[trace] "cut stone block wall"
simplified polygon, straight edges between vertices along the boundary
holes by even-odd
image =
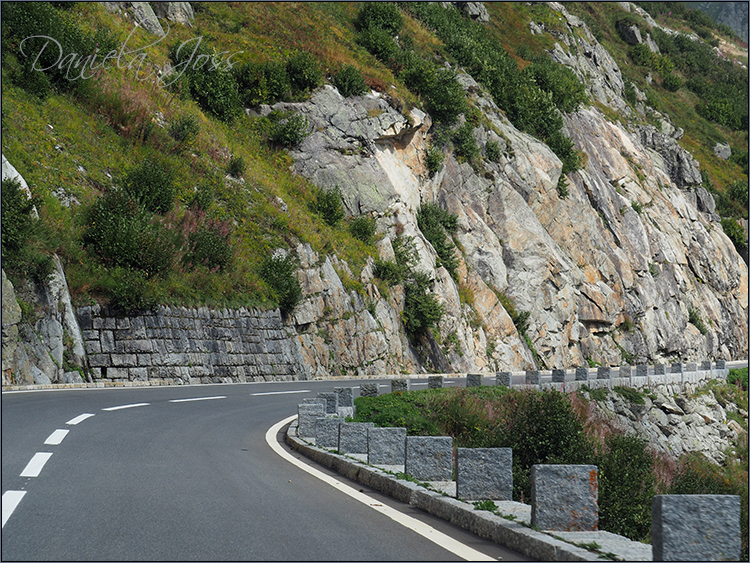
[[[467,374],[466,379],[466,387],[470,387],[481,386],[483,385],[483,378],[482,374]]]
[[[311,403],[307,404],[303,403],[298,405],[298,436],[306,438],[312,438],[316,436],[317,424],[317,419],[325,417],[325,405],[318,403]]]
[[[457,497],[466,500],[482,500],[486,499],[499,500],[512,500],[512,489],[513,485],[512,472],[512,448],[457,448],[456,473]]]
[[[316,446],[323,448],[337,449],[339,445],[339,438],[340,426],[343,421],[339,418],[333,418],[325,417],[316,419]]]
[[[405,392],[410,390],[410,380],[405,378],[398,379],[391,379],[391,392]]]
[[[152,379],[171,380],[175,383],[219,383],[255,381],[290,380],[298,379],[303,372],[299,365],[294,346],[283,327],[279,311],[263,311],[243,308],[236,310],[161,306],[153,311],[130,317],[115,317],[109,308],[97,305],[78,308],[77,313],[78,321],[82,330],[91,373],[95,381],[144,381]]]
[[[360,396],[364,397],[371,396],[379,396],[379,386],[377,383],[367,382],[362,382],[360,385]]]
[[[339,434],[339,443],[338,450],[343,453],[362,454],[367,454],[368,450],[368,428],[373,428],[375,423],[367,422],[363,423],[343,422],[340,427]]]
[[[353,389],[350,387],[335,387],[334,390],[338,397],[338,407],[354,407],[353,398]]]
[[[448,481],[452,479],[453,458],[452,437],[407,436],[406,445],[405,472],[417,479],[429,481]]]
[[[443,376],[428,376],[428,389],[442,388],[444,385],[444,380]]]
[[[652,541],[654,561],[739,561],[741,553],[740,528],[740,497],[733,495],[658,495],[653,498],[652,511]]]
[[[383,428],[373,427],[368,429],[368,461],[370,464],[393,465],[405,465],[406,432],[406,428],[398,427],[385,427]]]
[[[570,531],[591,531],[598,529],[598,490],[597,467],[592,465],[533,465],[531,469],[531,524],[543,530]]]
[[[334,392],[317,392],[317,397],[326,401],[326,413],[331,414],[338,414],[338,394]]]

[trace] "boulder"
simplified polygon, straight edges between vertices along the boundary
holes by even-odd
[[[731,147],[728,143],[716,143],[716,144],[713,150],[714,154],[719,158],[723,160],[728,160],[731,156],[732,152]]]

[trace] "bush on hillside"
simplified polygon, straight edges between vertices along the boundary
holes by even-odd
[[[133,195],[125,191],[110,191],[101,197],[85,211],[85,230],[83,236],[83,243],[94,252],[103,264],[141,271],[148,277],[165,274],[170,271],[176,259],[178,243],[175,234],[152,219],[151,213],[144,209]]]
[[[322,84],[324,75],[315,57],[310,53],[306,51],[297,51],[286,60],[286,72],[294,95],[300,96],[304,96]]]
[[[276,255],[271,255],[264,260],[260,268],[260,276],[271,288],[281,311],[284,315],[288,315],[300,301],[302,292],[299,282],[295,274],[296,266],[291,256],[284,257]]]
[[[360,9],[354,22],[356,28],[360,31],[376,29],[383,30],[392,37],[398,34],[403,25],[403,18],[397,6],[391,2],[366,2]]]
[[[194,115],[190,114],[185,114],[180,116],[170,123],[169,130],[169,134],[179,143],[186,145],[190,145],[196,138],[200,131],[200,127],[198,121]]]
[[[30,276],[33,280],[42,281],[52,273],[54,266],[50,253],[46,250],[51,234],[44,221],[36,219],[33,214],[33,209],[41,207],[41,200],[36,197],[29,198],[17,180],[2,180],[1,190],[2,202],[2,260],[3,268],[10,273],[22,276]]]
[[[419,229],[434,248],[439,258],[438,265],[444,266],[455,280],[459,261],[455,253],[455,247],[449,238],[447,233],[455,233],[457,226],[457,216],[448,212],[435,204],[428,203],[421,206],[417,213],[417,218]]]
[[[268,134],[268,141],[274,146],[281,148],[293,148],[300,144],[308,134],[308,121],[307,117],[299,113],[278,112],[274,110],[268,117],[271,124]]]
[[[576,111],[581,105],[587,102],[587,96],[584,86],[570,69],[553,61],[548,55],[545,54],[534,59],[531,65],[525,68],[523,72],[532,79],[540,89],[551,94],[553,102],[560,111],[568,113]]]
[[[362,95],[369,91],[367,84],[359,70],[354,65],[344,65],[339,70],[332,78],[333,84],[339,91],[342,96],[346,97]]]
[[[186,266],[191,269],[196,265],[200,265],[213,272],[225,270],[230,265],[233,254],[227,225],[217,224],[208,225],[189,235],[188,248],[183,260]]]
[[[425,156],[425,165],[428,170],[429,176],[432,177],[443,168],[444,153],[437,147],[431,146],[428,150]]]
[[[399,48],[393,37],[385,30],[376,28],[363,30],[356,35],[356,42],[363,47],[378,60],[390,67],[397,59],[399,55]]]
[[[356,238],[368,244],[371,242],[376,230],[376,222],[374,218],[367,215],[363,215],[352,220],[349,226],[350,233]]]
[[[605,440],[603,450],[596,455],[594,462],[598,469],[599,499],[599,524],[601,529],[641,541],[647,541],[651,528],[651,506],[655,491],[656,480],[653,467],[654,457],[648,450],[646,442],[641,438],[633,435],[611,434]]]
[[[427,274],[420,272],[412,272],[404,285],[405,302],[402,317],[407,335],[414,341],[425,335],[434,327],[438,325],[444,313],[444,306],[440,304],[430,290],[431,282]]]
[[[174,173],[164,164],[156,159],[147,158],[139,165],[129,170],[123,180],[123,188],[129,194],[148,211],[162,214],[167,212],[173,207],[176,190],[174,183]]]
[[[344,218],[345,214],[343,207],[343,203],[340,188],[325,189],[321,188],[316,191],[316,199],[311,205],[312,211],[320,215],[327,224],[332,227],[336,227],[340,221]]]
[[[228,175],[234,178],[240,178],[244,173],[246,166],[244,158],[240,156],[232,156],[228,164],[226,170]]]

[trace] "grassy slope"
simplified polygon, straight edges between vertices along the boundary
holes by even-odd
[[[212,274],[204,270],[174,273],[156,283],[165,302],[186,304],[239,305],[271,305],[268,289],[256,273],[261,258],[278,246],[293,247],[300,241],[309,242],[317,252],[337,252],[357,273],[375,249],[352,238],[343,226],[333,230],[308,210],[315,186],[289,173],[290,157],[269,148],[263,140],[263,120],[243,115],[231,127],[203,114],[194,102],[135,79],[135,71],[109,71],[107,81],[131,107],[131,115],[118,115],[116,104],[83,107],[77,100],[65,95],[52,95],[43,103],[11,83],[8,78],[13,60],[3,64],[3,152],[46,203],[46,214],[58,233],[52,245],[64,258],[71,290],[78,305],[101,299],[113,282],[111,274],[80,248],[81,207],[62,208],[50,194],[61,188],[85,205],[111,186],[126,171],[153,153],[163,154],[176,173],[180,203],[174,219],[180,218],[200,182],[213,181],[219,186],[210,214],[234,222],[235,267],[225,273]],[[329,76],[342,63],[355,64],[375,87],[388,90],[409,105],[419,105],[419,100],[394,79],[392,73],[356,44],[352,21],[360,7],[355,3],[238,3],[197,3],[194,28],[173,25],[168,38],[148,48],[148,62],[161,66],[166,62],[169,45],[200,36],[219,51],[244,51],[239,60],[282,60],[295,49],[307,50],[316,55]],[[741,176],[738,166],[718,160],[711,151],[716,140],[727,140],[735,147],[747,147],[746,133],[728,132],[699,118],[692,108],[694,100],[685,89],[671,95],[655,87],[661,108],[670,114],[675,124],[687,131],[681,144],[693,152],[719,189]],[[543,22],[553,30],[557,19],[546,6],[521,3],[490,3],[491,30],[522,66],[530,56],[553,46],[549,35],[532,36],[527,28],[529,19]],[[571,10],[595,25],[604,44],[616,58],[626,77],[645,89],[645,70],[626,64],[627,49],[611,25],[618,12],[616,4],[568,5]],[[163,129],[156,128],[146,143],[136,137],[137,113],[142,111],[149,121],[161,111],[167,123],[187,113],[197,116],[202,130],[191,149],[181,153]],[[120,44],[125,41],[133,25],[95,3],[81,3],[65,13],[85,29],[107,26]],[[440,41],[407,16],[404,27],[421,53],[443,54]],[[243,183],[222,180],[230,155],[243,157],[247,165]],[[155,39],[140,32],[132,37],[129,46],[146,46]],[[282,213],[275,199],[279,196],[289,207],[288,213]]]

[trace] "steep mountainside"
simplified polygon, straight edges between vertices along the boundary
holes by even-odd
[[[429,371],[458,372],[745,358],[748,353],[748,269],[727,233],[701,164],[683,145],[732,139],[734,152],[747,151],[747,120],[738,130],[714,124],[707,134],[673,124],[670,97],[656,110],[653,91],[635,79],[602,44],[606,36],[556,2],[512,8],[471,3],[462,19],[495,33],[502,26],[519,25],[526,45],[507,58],[508,64],[540,73],[530,82],[508,70],[507,81],[518,80],[520,96],[537,96],[535,118],[549,112],[563,128],[535,126],[487,77],[480,62],[470,60],[459,50],[490,39],[440,39],[440,25],[403,5],[404,33],[398,41],[364,28],[360,5],[300,6],[303,22],[316,21],[314,35],[327,17],[333,33],[320,41],[321,57],[333,57],[329,41],[348,45],[330,69],[353,60],[366,71],[367,87],[352,95],[334,71],[303,94],[272,97],[271,65],[235,75],[246,110],[231,117],[202,99],[196,76],[184,78],[192,97],[120,78],[120,93],[141,87],[144,116],[140,135],[131,135],[126,119],[117,129],[105,100],[78,91],[28,103],[14,81],[3,87],[4,154],[31,186],[58,200],[41,217],[66,231],[63,261],[76,305],[97,301],[139,308],[162,302],[282,306],[285,327],[306,377]],[[176,186],[170,205],[148,211],[143,232],[173,229],[185,238],[173,243],[172,270],[149,264],[139,254],[128,262],[105,255],[96,222],[107,217],[87,211],[136,181],[115,166],[130,169],[146,156],[172,163]],[[194,29],[172,20],[180,41],[202,34],[229,51],[240,46],[257,53],[274,48],[242,29],[254,26],[250,13],[234,25],[226,5],[194,4],[196,14],[179,13]],[[109,116],[89,123],[82,137],[67,137],[49,124],[43,133],[62,137],[35,147],[22,134],[49,119],[52,106],[77,115],[69,100]],[[561,111],[554,89],[540,90],[549,60],[571,70],[563,79],[581,82],[581,103]],[[84,5],[93,19],[124,29],[139,15],[128,3],[105,3],[109,11]],[[178,116],[193,115],[201,133],[190,147],[172,146]],[[747,182],[740,165],[710,157],[715,182]],[[434,97],[428,73],[448,80],[445,92],[464,106],[458,115]],[[649,15],[633,4],[621,2],[609,18],[638,17],[646,46]],[[67,354],[51,380],[69,378],[72,364],[88,374],[87,359]],[[354,218],[375,222],[374,238],[354,236],[340,225],[354,225]],[[4,382],[34,378],[26,367],[6,365],[4,323]],[[347,219],[328,219],[325,197],[339,194]],[[28,302],[40,301],[45,290],[12,280]],[[165,72],[182,60],[165,48],[154,55]],[[272,136],[302,115],[300,138]],[[232,260],[218,261],[227,232],[232,232]],[[26,315],[12,324],[40,329],[26,302]],[[300,290],[298,299],[283,276],[290,263]],[[71,346],[68,325],[48,347]],[[370,56],[377,37],[396,54]],[[87,143],[108,145],[109,162],[94,149],[84,154]],[[310,40],[293,37],[283,47],[300,48]],[[285,10],[285,6],[249,6],[247,10]],[[692,91],[677,94],[694,104]],[[454,5],[443,2],[446,12],[459,13]],[[57,163],[49,167],[48,143]],[[158,237],[148,252],[160,252]],[[542,60],[527,54],[541,48]]]
[[[745,2],[696,2],[696,7],[705,12],[716,22],[727,25],[741,38],[747,41],[748,37],[748,4]]]

